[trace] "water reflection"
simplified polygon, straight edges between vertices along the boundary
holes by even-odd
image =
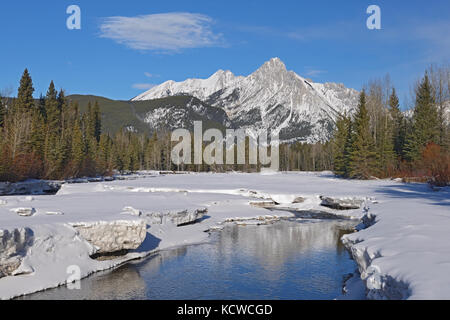
[[[343,248],[340,239],[342,235],[349,232],[353,224],[348,222],[321,221],[319,220],[297,220],[296,222],[290,221],[282,221],[272,225],[236,227],[227,228],[223,233],[218,246],[220,251],[219,254],[235,249],[239,246],[240,251],[250,259],[257,259],[263,268],[265,266],[271,269],[280,268],[285,264],[287,260],[303,255],[307,252],[321,250],[336,250],[336,246]]]
[[[24,297],[28,299],[333,299],[341,293],[343,276],[355,270],[355,265],[339,240],[342,235],[349,232],[354,225],[346,221],[297,220],[295,221],[282,221],[271,225],[259,226],[228,226],[221,232],[215,233],[209,243],[162,252],[144,261],[128,264],[113,271],[96,274],[82,281],[80,290],[69,290],[63,287]]]

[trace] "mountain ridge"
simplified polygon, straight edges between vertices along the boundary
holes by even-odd
[[[193,96],[211,106],[222,108],[236,127],[258,130],[272,130],[280,134],[280,139],[284,141],[302,141],[311,142],[326,141],[331,137],[332,129],[337,116],[342,113],[352,113],[357,105],[359,92],[336,83],[315,83],[308,79],[302,77],[292,71],[288,71],[284,63],[278,58],[272,58],[254,72],[247,76],[236,76],[230,71],[219,70],[206,79],[197,79],[193,78],[178,82],[170,80],[156,86],[132,99],[131,101],[145,101],[172,96],[183,95]]]

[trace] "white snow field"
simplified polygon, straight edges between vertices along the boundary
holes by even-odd
[[[62,285],[73,279],[73,270],[79,270],[81,279],[95,272],[115,267],[130,260],[144,257],[157,251],[207,241],[210,231],[221,229],[224,223],[255,224],[272,223],[280,218],[298,216],[318,218],[360,219],[359,231],[345,236],[341,239],[353,255],[365,284],[366,297],[373,299],[450,299],[450,191],[447,187],[437,192],[422,184],[406,184],[389,180],[358,181],[338,179],[329,172],[309,173],[247,174],[243,173],[209,174],[183,174],[153,175],[146,173],[145,177],[136,179],[74,184],[63,184],[57,195],[9,196],[0,197],[0,298],[7,299]],[[350,297],[353,286],[362,291],[352,278],[347,285]]]

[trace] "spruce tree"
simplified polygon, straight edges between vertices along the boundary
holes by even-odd
[[[55,175],[59,178],[57,179],[63,178],[66,170],[66,168],[70,158],[70,144],[68,140],[69,139],[60,139],[56,147],[56,152],[55,171]]]
[[[395,88],[392,88],[392,92],[389,98],[389,108],[392,119],[392,141],[396,157],[402,159],[404,155],[403,151],[405,140],[405,122],[404,117],[400,109],[399,104],[399,100],[396,94]]]
[[[393,122],[388,113],[383,114],[380,122],[383,124],[379,129],[379,138],[377,152],[377,167],[379,176],[387,176],[391,171],[394,168],[395,156],[393,138],[393,132],[392,130]]]
[[[22,113],[31,111],[35,105],[33,95],[34,91],[33,84],[31,77],[27,69],[25,69],[22,76],[20,81],[20,85],[18,91],[18,95],[13,108],[15,112]]]
[[[437,108],[436,108],[434,96],[427,72],[426,73],[417,90],[416,95],[416,100],[413,117],[412,130],[408,137],[405,148],[406,150],[406,158],[411,161],[414,161],[420,159],[423,150],[426,145],[431,142],[438,144],[439,142],[439,129]]]
[[[110,170],[109,164],[108,162],[110,157],[111,151],[111,140],[109,136],[105,134],[101,134],[96,160],[99,168],[101,171],[105,172]]]
[[[52,80],[45,97],[45,102],[44,102],[46,118],[45,149],[45,156],[47,178],[58,178],[63,169],[62,167],[63,158],[65,157],[62,144],[60,137],[61,129],[61,112],[59,108],[59,104],[56,89]]]
[[[84,123],[85,121],[84,126],[86,129],[86,133],[88,137],[94,137],[95,133],[95,128],[93,116],[93,111],[92,106],[90,101],[88,101],[87,107],[87,111],[84,115],[83,113]]]
[[[45,102],[45,95],[44,97],[41,93],[40,96],[40,97],[37,103],[37,108],[36,108],[41,115],[44,120],[46,121],[46,117]]]
[[[57,98],[58,104],[58,110],[61,112],[66,108],[67,102],[64,91],[61,89],[58,94]]]
[[[101,114],[99,105],[98,101],[96,101],[92,110],[92,115],[94,126],[94,137],[96,138],[97,142],[99,142],[101,137],[102,124],[101,123]]]
[[[148,142],[146,151],[147,165],[147,169],[151,169],[156,170],[160,169],[160,165],[161,161],[160,157],[161,153],[159,147],[158,135],[157,134],[155,130],[152,135]],[[194,145],[192,142],[191,147],[192,149]]]
[[[73,170],[75,176],[79,175],[83,168],[83,163],[85,159],[86,153],[86,147],[81,126],[79,119],[75,123],[73,127],[72,138],[72,150],[71,154]]]
[[[345,115],[341,116],[337,119],[336,126],[335,137],[333,140],[334,167],[335,174],[341,176],[346,177],[348,174],[348,160],[347,147],[349,139],[351,135],[351,119]]]
[[[93,108],[90,102],[88,104],[88,109],[87,113],[85,117],[86,138],[88,146],[88,153],[92,159],[96,158],[96,155],[101,134],[101,124],[100,111],[99,107],[98,102],[95,103]]]
[[[37,110],[35,110],[32,115],[32,121],[31,125],[32,125],[30,137],[30,142],[29,140],[30,146],[31,152],[32,152],[43,161],[44,159],[45,152],[44,148],[45,144],[45,133],[46,131],[45,126],[45,122],[41,113]]]
[[[374,151],[374,144],[372,135],[370,131],[369,122],[370,121],[366,105],[366,95],[364,89],[360,95],[358,110],[354,119],[354,125],[351,148],[349,155],[350,163],[349,162],[350,170],[350,177],[352,178],[367,179],[371,177],[374,172],[375,166],[376,153]]]
[[[53,81],[51,81],[45,99],[45,110],[47,118],[48,127],[51,132],[55,134],[59,133],[60,129],[61,114],[60,103],[58,100],[57,92],[54,85]]]

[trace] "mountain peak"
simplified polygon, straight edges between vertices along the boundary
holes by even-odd
[[[277,57],[273,57],[275,58],[272,58],[268,61],[263,64],[262,68],[266,67],[266,68],[282,70],[286,70],[286,67],[284,63]]]
[[[278,132],[282,141],[307,141],[311,142],[324,141],[329,138],[337,114],[351,111],[357,106],[358,94],[355,90],[348,89],[335,84],[326,84],[314,83],[303,78],[292,71],[288,71],[284,63],[279,58],[274,57],[262,65],[258,70],[247,76],[234,76],[231,71],[219,70],[207,79],[189,79],[185,81],[160,85],[151,89],[133,100],[148,100],[177,95],[188,95],[193,96],[209,105],[224,110],[234,126],[241,128],[269,128]]]
[[[267,61],[257,70],[253,73],[253,75],[262,77],[273,76],[278,77],[286,73],[287,71],[285,64],[278,58],[276,57]]]
[[[227,70],[225,70],[219,69],[218,71],[213,74],[210,78],[214,78],[229,77],[234,77],[234,75],[231,71]]]
[[[270,59],[269,62],[278,63],[283,64],[284,66],[284,64],[281,60],[281,59],[277,57],[274,57]]]

